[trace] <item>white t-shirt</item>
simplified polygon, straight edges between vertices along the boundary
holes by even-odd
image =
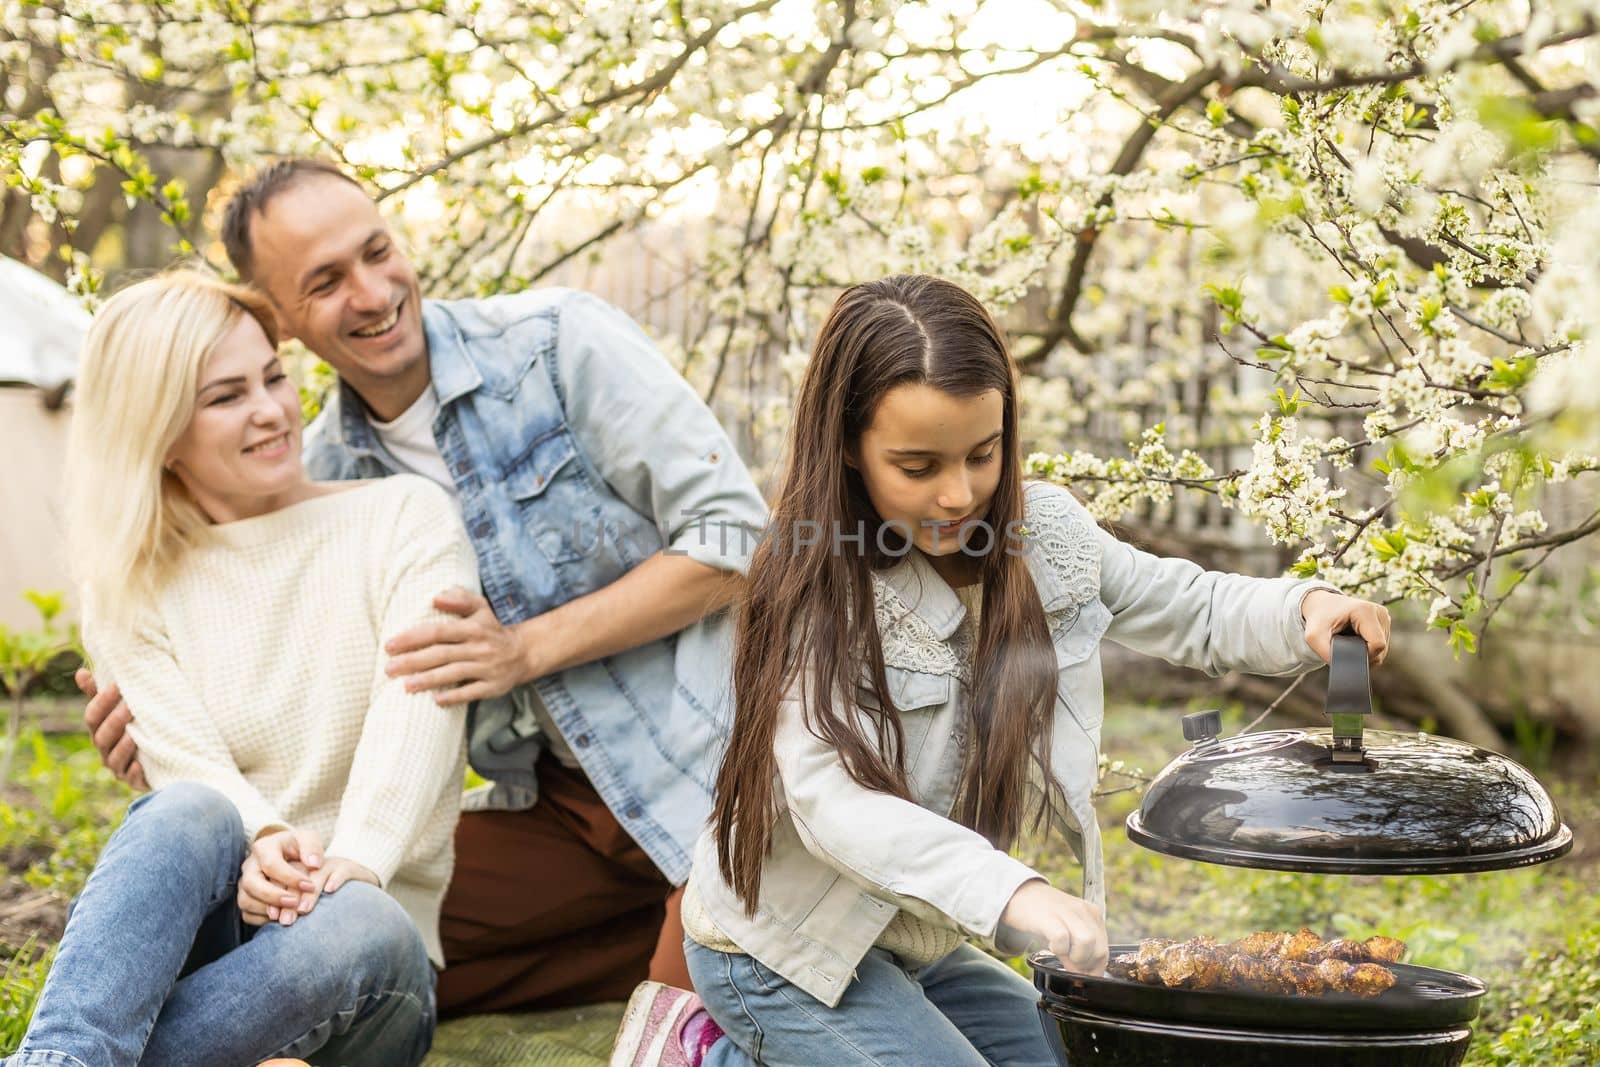
[[[454,496],[458,493],[454,480],[443,458],[433,434],[433,424],[441,408],[436,392],[430,384],[414,403],[393,421],[385,423],[372,419],[371,423],[385,449],[403,470],[425,477],[440,485]],[[541,700],[531,686],[522,686],[514,693],[513,700],[526,700],[552,754],[567,768],[579,768],[579,762]]]
[[[403,470],[426,477],[455,496],[457,487],[433,436],[433,423],[441,408],[437,395],[431,383],[412,405],[394,420],[386,423],[372,419],[371,423],[381,443]]]

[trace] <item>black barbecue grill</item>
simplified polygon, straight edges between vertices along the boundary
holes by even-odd
[[[1184,733],[1193,745],[1155,778],[1126,826],[1130,840],[1155,851],[1205,862],[1276,870],[1372,874],[1450,873],[1511,868],[1549,861],[1569,852],[1573,840],[1554,803],[1532,774],[1505,756],[1451,739],[1365,730],[1371,706],[1365,641],[1347,634],[1335,636],[1329,676],[1328,729],[1271,731],[1220,740],[1220,718],[1215,711],[1185,716]],[[1313,1067],[1378,1064],[1388,1067],[1455,1067],[1464,1057],[1485,985],[1471,976],[1405,964],[1383,964],[1397,976],[1395,986],[1372,999],[1331,992],[1316,997],[1238,990],[1166,988],[1129,979],[1068,973],[1052,955],[1030,957],[1046,1030],[1066,1064],[1105,1067]],[[1111,953],[1136,952],[1138,945],[1121,945]]]
[[[1386,965],[1396,976],[1396,986],[1372,999],[1333,992],[1312,998],[1236,990],[1164,988],[1126,979],[1075,974],[1062,969],[1055,957],[1042,953],[1031,959],[1045,1027],[1068,1064],[1131,1067],[1223,1065],[1230,1067],[1352,1067],[1402,1065],[1409,1067],[1453,1067],[1464,1057],[1485,985],[1469,975],[1403,964]],[[1112,954],[1137,951],[1137,945],[1115,945]]]

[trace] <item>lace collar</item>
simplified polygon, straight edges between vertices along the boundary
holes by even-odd
[[[892,567],[873,575],[875,610],[886,666],[923,673],[940,674],[967,680],[970,656],[954,639],[967,611],[957,595],[920,552],[912,551]],[[1027,562],[1054,633],[1071,623],[1080,607],[1099,594],[1100,549],[1092,517],[1064,488],[1046,483],[1031,483],[1026,487],[1023,535],[1028,542]]]

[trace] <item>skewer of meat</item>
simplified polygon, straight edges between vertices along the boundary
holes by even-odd
[[[1304,929],[1295,934],[1259,932],[1225,946],[1208,936],[1181,942],[1146,938],[1135,953],[1120,954],[1109,962],[1107,973],[1114,977],[1173,988],[1226,990],[1239,989],[1284,995],[1315,996],[1328,992],[1341,992],[1363,997],[1378,996],[1396,984],[1393,972],[1376,961],[1395,962],[1404,949],[1403,942],[1378,936],[1361,943],[1346,939],[1324,942],[1312,932]]]
[[[1259,958],[1277,958],[1317,964],[1326,959],[1336,959],[1354,963],[1370,962],[1379,963],[1397,963],[1404,950],[1404,942],[1377,934],[1360,942],[1348,939],[1339,939],[1325,942],[1311,930],[1303,928],[1295,934],[1265,931],[1256,932],[1228,945],[1234,952]]]

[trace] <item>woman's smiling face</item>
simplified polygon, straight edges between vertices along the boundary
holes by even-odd
[[[193,416],[168,453],[167,465],[214,522],[225,522],[275,509],[294,496],[306,482],[301,462],[301,430],[298,392],[285,374],[273,346],[253,316],[242,313],[212,351],[202,371]]]
[[[971,396],[954,396],[922,382],[891,387],[880,399],[850,461],[860,473],[872,506],[883,520],[909,532],[913,544],[939,566],[941,561],[951,563],[974,532],[975,524],[985,520],[1000,479],[1003,454],[1004,398],[999,390],[990,390]],[[976,550],[988,550],[991,535],[980,535]]]

